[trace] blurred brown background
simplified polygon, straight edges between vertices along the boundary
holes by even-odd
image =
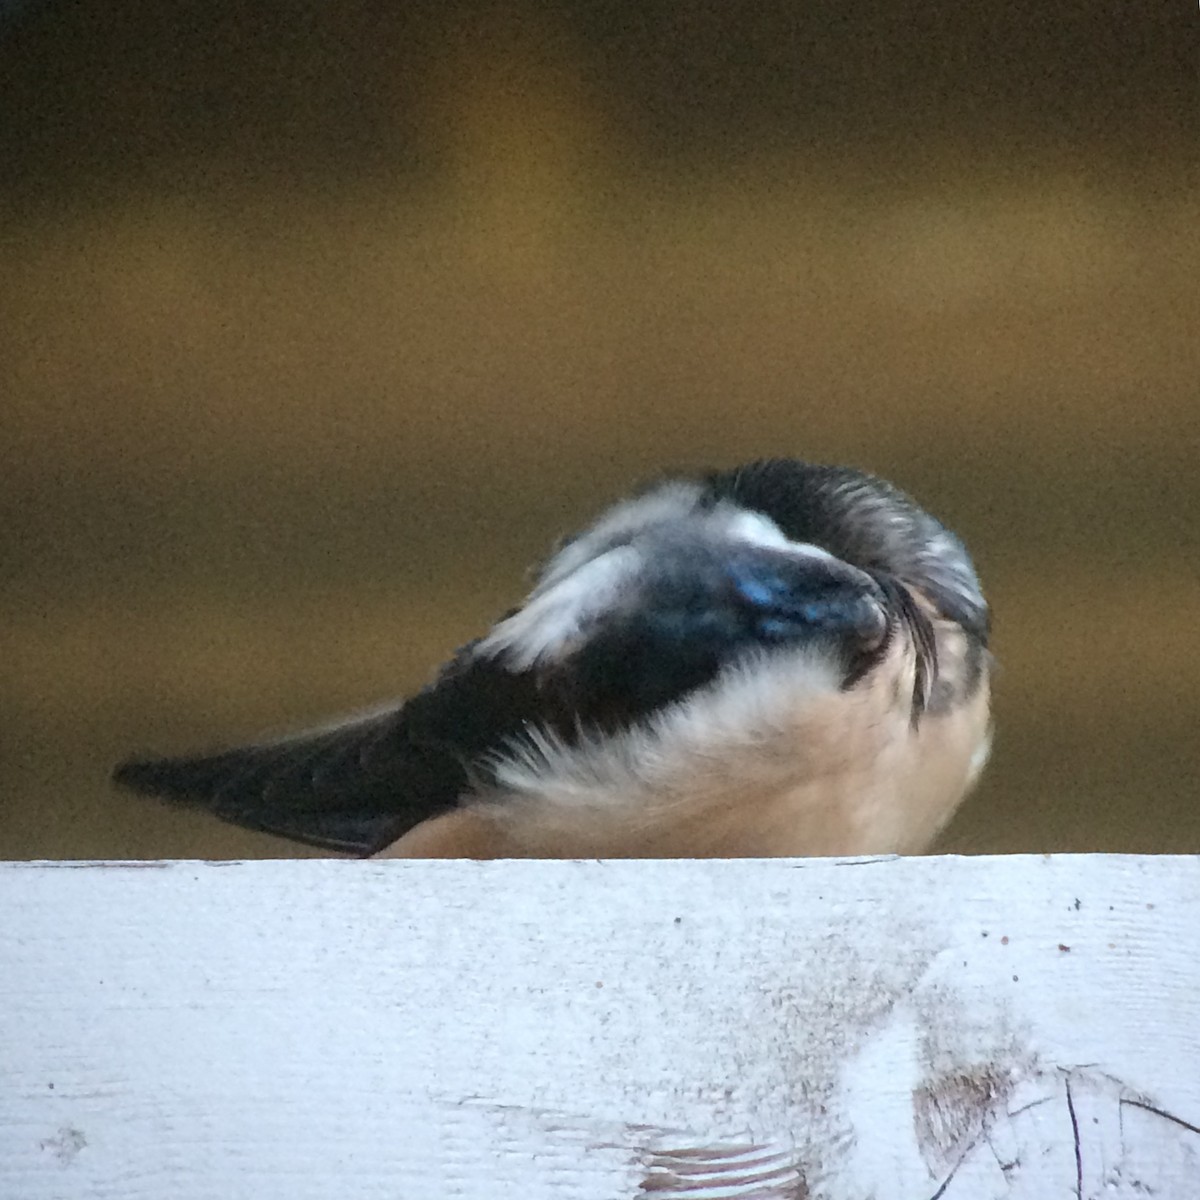
[[[130,750],[197,748],[353,709],[418,685],[446,651],[481,629],[522,591],[524,569],[553,539],[639,478],[665,468],[785,454],[864,465],[900,482],[967,537],[995,604],[998,738],[990,774],[948,833],[946,849],[1200,851],[1196,722],[1200,698],[1195,516],[1200,499],[1200,194],[1196,8],[1179,5],[888,3],[605,0],[588,4],[318,4],[298,0],[29,0],[0,10],[0,857],[283,855],[303,851],[109,791],[107,769]]]

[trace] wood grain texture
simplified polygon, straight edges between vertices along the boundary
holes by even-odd
[[[453,1198],[457,1200],[813,1200],[1003,1200],[1060,1196],[1194,1200],[1200,1193],[1200,860],[1084,856],[1052,858],[663,862],[304,862],[3,865],[0,885],[0,1196],[17,1200],[250,1200]]]

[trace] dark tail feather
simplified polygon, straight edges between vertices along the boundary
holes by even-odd
[[[337,778],[322,776],[323,748],[293,744],[283,753],[283,746],[257,746],[208,756],[133,759],[120,764],[113,773],[113,782],[136,793],[207,811],[227,822],[337,852],[367,856],[383,848],[431,813],[423,810],[419,779],[363,774]]]

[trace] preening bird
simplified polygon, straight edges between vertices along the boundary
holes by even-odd
[[[455,654],[428,686],[409,699],[321,728],[211,754],[130,760],[115,770],[118,784],[206,809],[224,820],[340,852],[395,857],[721,857],[919,852],[928,846],[972,785],[986,760],[990,743],[988,609],[963,542],[896,487],[859,470],[772,459],[732,470],[659,481],[612,507],[549,556],[524,602]]]

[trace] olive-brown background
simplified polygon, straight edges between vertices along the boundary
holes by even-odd
[[[592,5],[151,0],[119,5],[24,0],[0,12],[0,857],[229,856],[303,852],[109,790],[108,767],[129,750],[197,748],[350,710],[418,685],[447,650],[478,631],[521,592],[527,563],[630,483],[662,469],[787,454],[866,465],[906,486],[969,540],[994,604],[998,733],[992,769],[943,842],[950,849],[1200,851],[1197,554],[1200,261],[1196,11],[1180,5],[891,3],[600,0]]]

